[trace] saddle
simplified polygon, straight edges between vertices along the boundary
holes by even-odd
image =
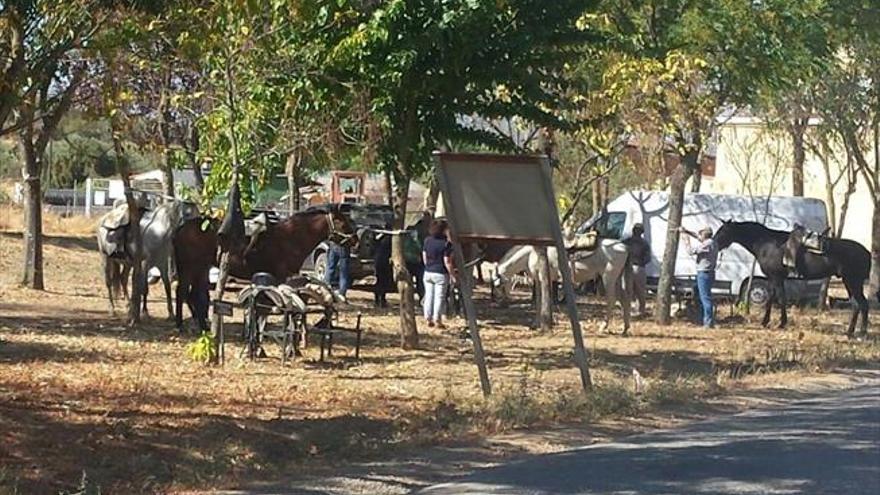
[[[127,231],[130,224],[130,219],[128,207],[124,200],[122,201],[117,200],[113,209],[102,217],[99,223],[99,234],[102,238],[102,242],[99,245],[103,253],[107,256],[113,258],[124,258],[126,255]]]
[[[258,303],[297,313],[302,313],[315,309],[312,305],[316,305],[326,312],[332,312],[336,304],[343,301],[322,281],[309,276],[295,276],[279,284],[269,273],[255,273],[251,280],[251,284],[240,291],[238,297],[239,304],[245,304],[251,297],[256,298]]]
[[[800,225],[796,225],[786,241],[783,251],[783,265],[792,270],[796,270],[797,266],[798,254],[804,251],[819,255],[823,255],[827,251],[828,241],[828,237],[822,233],[811,231]]]

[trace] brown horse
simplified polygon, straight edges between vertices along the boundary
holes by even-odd
[[[255,273],[264,272],[272,274],[279,282],[298,273],[304,261],[320,242],[328,238],[340,242],[355,234],[355,228],[351,221],[335,207],[311,208],[295,214],[276,224],[267,225],[267,230],[260,234],[255,242],[242,252],[230,254],[230,276],[247,280]],[[185,300],[203,328],[207,325],[208,291],[208,276],[211,267],[216,265],[218,241],[216,224],[211,224],[209,229],[201,229],[203,219],[188,222],[180,229],[174,239],[175,253],[179,279],[176,322],[178,329],[182,331],[182,305]]]
[[[182,309],[185,300],[192,316],[198,321],[200,329],[204,331],[208,329],[209,274],[212,267],[217,265],[217,235],[218,221],[205,217],[199,217],[187,221],[178,229],[173,238],[174,257],[177,269],[178,283],[176,290],[176,311],[175,315],[176,325],[180,332],[183,328],[183,318]]]

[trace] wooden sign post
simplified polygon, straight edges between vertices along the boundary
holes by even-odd
[[[456,266],[466,267],[461,244],[465,242],[508,241],[539,246],[555,246],[566,297],[567,309],[573,332],[575,363],[579,369],[584,390],[589,390],[591,386],[587,355],[578,318],[571,268],[564,245],[548,163],[546,157],[510,155],[440,153],[434,152],[436,171],[453,240],[453,246]],[[461,269],[461,290],[469,330],[474,346],[474,355],[484,396],[491,394],[491,387],[473,299],[473,275],[470,270]]]

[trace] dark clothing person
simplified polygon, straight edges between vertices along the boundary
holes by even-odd
[[[382,308],[387,307],[386,293],[393,291],[393,272],[391,260],[392,250],[392,236],[384,233],[377,241],[374,254],[374,264],[376,280],[374,288],[374,303],[376,307]]]
[[[448,271],[446,267],[445,259],[451,256],[452,246],[444,234],[441,236],[431,236],[426,239],[423,246],[423,250],[425,262],[424,272],[428,273],[434,273],[447,275]]]
[[[629,250],[629,255],[630,263],[635,267],[645,267],[650,263],[652,256],[651,248],[647,241],[639,234],[638,236],[634,233],[627,243]]]
[[[643,233],[643,228],[641,224],[637,224],[633,226],[632,235],[626,242],[629,252],[629,261],[632,265],[633,274],[631,283],[627,289],[631,300],[634,299],[638,302],[638,315],[642,317],[646,312],[647,274],[646,266],[651,262],[652,254],[650,246],[646,240],[642,237]]]
[[[425,294],[422,301],[424,316],[429,326],[437,326],[444,329],[441,319],[443,315],[447,289],[450,279],[454,277],[452,261],[452,246],[446,234],[447,228],[446,222],[441,220],[433,220],[430,230],[430,236],[424,240],[422,252],[423,261],[425,268],[423,277],[425,288]]]

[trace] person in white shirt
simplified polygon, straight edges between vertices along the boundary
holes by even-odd
[[[686,235],[685,239],[689,254],[696,256],[697,273],[696,278],[698,294],[702,309],[702,319],[704,328],[711,328],[715,327],[714,312],[714,305],[711,292],[715,277],[715,272],[717,264],[718,250],[713,238],[713,232],[711,228],[703,227],[697,235],[683,228],[679,230]],[[699,241],[696,245],[692,244],[691,237]]]

